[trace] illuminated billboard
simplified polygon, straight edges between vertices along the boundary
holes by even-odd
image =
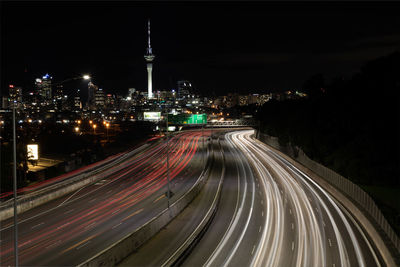
[[[30,144],[28,145],[27,146],[27,156],[28,160],[38,160],[38,145],[36,144]]]
[[[159,121],[161,118],[161,112],[144,112],[144,116],[143,117],[145,121]]]

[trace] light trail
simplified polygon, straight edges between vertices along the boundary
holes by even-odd
[[[362,266],[381,266],[377,256],[370,242],[356,222],[346,210],[321,187],[309,177],[280,156],[269,149],[266,145],[251,138],[253,131],[241,131],[226,135],[227,139],[242,151],[252,165],[255,172],[260,181],[261,188],[266,200],[262,213],[266,214],[263,227],[258,230],[261,234],[256,245],[252,248],[250,266]],[[230,245],[235,248],[233,252],[240,246],[241,238]],[[228,253],[225,257],[230,260],[235,256]],[[246,235],[247,227],[245,227],[242,234]],[[334,247],[330,240],[335,238]]]
[[[21,229],[25,229],[23,225],[28,224],[32,219],[49,214],[61,214],[52,217],[44,224],[33,231],[24,231],[20,233],[20,259],[22,264],[27,263],[34,259],[40,258],[40,255],[53,251],[51,255],[58,255],[58,257],[66,257],[73,249],[64,249],[67,247],[76,249],[92,251],[97,239],[101,238],[102,234],[115,229],[117,224],[119,229],[121,224],[139,214],[148,214],[143,212],[143,208],[133,211],[136,205],[151,197],[166,185],[166,164],[165,159],[166,148],[165,144],[161,143],[123,163],[118,167],[110,168],[114,171],[108,175],[105,183],[99,186],[93,185],[89,190],[82,189],[78,196],[77,191],[73,198],[66,200],[63,204],[37,216],[33,216],[19,223]],[[195,131],[182,133],[170,139],[170,147],[174,147],[175,152],[170,154],[170,180],[174,179],[190,166],[189,164],[198,150],[201,133]],[[1,265],[7,265],[12,263],[12,240],[5,237],[3,232],[10,227],[1,229],[1,238],[0,249]],[[103,193],[113,188],[119,188],[112,194]],[[94,234],[97,234],[88,242],[81,242]],[[118,184],[128,182],[122,189]],[[79,205],[80,201],[85,201],[84,208]],[[97,200],[91,202],[92,198]]]

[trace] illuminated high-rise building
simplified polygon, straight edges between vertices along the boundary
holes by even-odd
[[[9,107],[21,108],[22,106],[22,89],[23,88],[12,85],[9,85],[9,96],[10,102]]]
[[[177,82],[178,92],[178,98],[182,99],[183,98],[189,98],[189,97],[192,92],[192,86],[190,82],[188,81],[179,81]]]
[[[147,63],[148,81],[148,99],[149,99],[153,98],[152,83],[152,63],[155,57],[155,56],[152,52],[152,50],[150,42],[150,20],[148,20],[148,46],[146,50],[146,55],[145,53],[144,57]]]
[[[98,108],[104,108],[105,104],[105,95],[104,91],[100,88],[95,92],[95,106]]]
[[[52,96],[52,90],[51,81],[52,77],[48,74],[47,74],[43,76],[41,80],[41,88],[40,95],[41,95],[43,99],[47,100],[51,100]],[[39,80],[41,79],[36,79]]]
[[[87,107],[90,109],[94,109],[96,105],[96,94],[98,90],[99,89],[97,85],[96,85],[91,82],[89,82],[88,85],[88,96]]]

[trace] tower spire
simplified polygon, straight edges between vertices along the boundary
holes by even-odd
[[[144,57],[147,63],[148,82],[148,98],[151,99],[153,98],[152,85],[152,63],[155,57],[155,55],[153,55],[150,40],[150,18],[148,21],[148,46],[146,50],[146,55],[145,53]]]
[[[151,38],[150,40],[151,33],[150,28],[150,19],[148,19],[148,43],[147,54],[150,55],[152,54],[151,41],[150,43]]]

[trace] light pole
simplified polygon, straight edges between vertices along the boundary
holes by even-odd
[[[15,266],[18,266],[18,234],[17,215],[17,185],[16,164],[16,129],[15,120],[16,122],[15,115],[15,103],[13,103],[13,155],[13,188],[14,202],[13,200],[14,208],[14,248]]]
[[[109,142],[109,137],[108,133],[109,123],[106,123],[107,139],[107,142]]]
[[[202,140],[203,156],[203,169],[205,166],[205,153],[204,138],[204,122],[202,125]]]
[[[170,207],[170,177],[169,170],[169,137],[168,120],[168,109],[167,107],[166,121],[166,125],[167,137],[166,152],[167,170],[167,194],[168,210]]]

